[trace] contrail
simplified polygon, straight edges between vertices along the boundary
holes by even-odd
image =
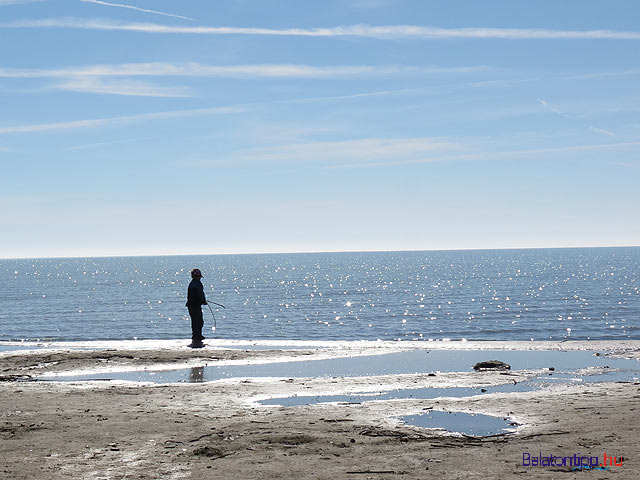
[[[551,111],[563,117],[572,121],[576,121],[578,119],[552,106],[546,101],[542,99],[536,99],[539,103]],[[583,123],[583,126],[588,129],[597,133],[606,135],[612,137],[618,136],[612,131],[586,124]]]
[[[87,3],[92,3],[102,5],[115,7],[126,8],[143,12],[177,18],[191,21],[195,21],[195,19],[188,17],[172,14],[167,13],[158,11],[145,9],[129,5],[119,4],[110,3],[98,0],[79,0]]]
[[[214,77],[283,77],[310,78],[367,75],[424,74],[469,73],[488,71],[489,67],[479,66],[445,67],[381,66],[359,65],[325,66],[316,66],[300,64],[257,64],[235,65],[210,65],[191,62],[183,63],[152,62],[111,65],[93,65],[78,67],[51,69],[16,69],[0,68],[0,78],[93,77],[128,76],[155,76],[164,75],[169,76]]]
[[[40,124],[22,125],[6,127],[0,127],[0,134],[13,134],[67,130],[79,128],[91,128],[140,122],[145,121],[158,120],[174,118],[184,118],[202,116],[232,114],[245,112],[248,107],[236,106],[217,107],[147,113],[94,119],[88,119],[71,121]]]
[[[144,33],[169,34],[222,35],[290,36],[307,37],[358,37],[390,40],[399,39],[490,39],[517,40],[640,40],[640,31],[589,30],[582,31],[574,30],[523,29],[513,28],[486,28],[482,27],[464,28],[447,28],[405,25],[374,26],[368,25],[357,25],[322,28],[287,28],[283,29],[271,28],[245,27],[175,26],[150,23],[123,23],[99,19],[79,18],[50,18],[0,23],[0,28],[69,28],[93,30],[122,31],[132,31]],[[97,0],[81,0],[96,3],[105,3]]]
[[[573,118],[564,112],[552,106],[546,101],[542,99],[536,99],[539,103],[553,112],[559,115],[569,119]]]

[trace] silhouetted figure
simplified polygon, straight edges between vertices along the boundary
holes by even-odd
[[[204,346],[202,342],[205,338],[202,334],[203,322],[203,315],[201,306],[207,304],[202,283],[201,282],[202,274],[200,270],[196,268],[191,271],[192,279],[188,287],[187,297],[187,301],[186,305],[188,309],[191,320],[192,334],[192,342],[191,347],[200,347]]]

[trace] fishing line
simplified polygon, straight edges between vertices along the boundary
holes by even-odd
[[[214,323],[213,330],[215,333],[216,329],[216,319],[212,309],[211,308],[211,307],[208,302],[207,305],[209,308],[213,317]],[[212,302],[210,303],[214,303],[216,302]],[[217,303],[216,305],[218,305]]]

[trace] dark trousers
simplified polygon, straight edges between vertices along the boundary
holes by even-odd
[[[201,341],[203,337],[202,335],[203,321],[203,315],[201,305],[195,306],[188,306],[189,314],[191,318],[192,336],[192,340],[197,341]]]

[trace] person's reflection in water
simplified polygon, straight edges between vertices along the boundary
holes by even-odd
[[[193,367],[190,369],[189,382],[190,383],[202,383],[204,380],[204,367],[200,366],[198,367]]]

